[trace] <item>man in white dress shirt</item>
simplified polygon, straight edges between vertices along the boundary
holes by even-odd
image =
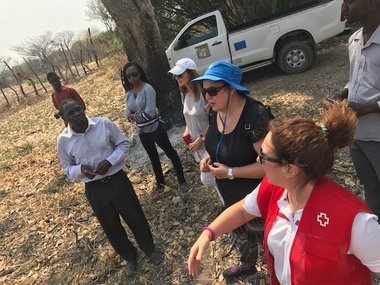
[[[128,262],[125,275],[130,276],[135,275],[137,268],[137,249],[129,240],[125,230],[120,221],[120,215],[131,230],[140,248],[156,266],[162,262],[161,255],[155,249],[149,225],[131,183],[123,169],[125,164],[124,160],[130,147],[130,142],[115,124],[106,118],[87,118],[82,107],[76,100],[70,98],[62,101],[60,105],[60,113],[68,123],[68,127],[64,129],[57,139],[58,156],[64,171],[69,179],[79,179],[85,183],[85,194],[98,220],[115,251]]]

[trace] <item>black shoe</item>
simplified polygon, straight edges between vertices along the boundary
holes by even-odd
[[[135,260],[131,260],[133,261],[128,262],[126,268],[126,276],[129,277],[134,276],[137,272],[137,261]]]
[[[148,255],[149,260],[155,265],[157,266],[158,265],[162,262],[162,257],[160,253],[158,251],[154,250],[153,252]]]
[[[252,267],[240,265],[235,265],[231,267],[226,269],[223,273],[223,277],[226,279],[233,278],[237,278],[243,275],[253,275],[257,273],[257,271],[255,267]]]

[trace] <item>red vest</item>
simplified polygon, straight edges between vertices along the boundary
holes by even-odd
[[[347,190],[332,181],[325,176],[315,185],[311,195],[305,206],[290,252],[291,284],[296,285],[312,284],[347,285],[372,285],[370,271],[352,254],[347,254],[350,245],[352,224],[356,214],[362,211],[372,213],[366,205]],[[267,243],[268,235],[278,213],[277,201],[283,196],[284,188],[269,184],[266,176],[262,182],[257,198],[260,211],[265,222],[264,233],[264,250],[271,278],[271,285],[278,285],[279,283],[274,273],[273,257],[269,252]]]

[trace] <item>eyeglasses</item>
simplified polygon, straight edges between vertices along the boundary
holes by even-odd
[[[225,84],[219,87],[212,87],[205,89],[206,88],[201,88],[201,93],[202,91],[203,96],[206,96],[207,93],[211,96],[213,97],[217,95],[219,91],[223,89],[223,88],[228,86],[228,84]]]
[[[262,153],[262,149],[260,148],[258,156],[259,156],[259,160],[261,165],[263,160],[268,161],[274,163],[282,164],[282,160],[274,158],[273,158],[266,156]]]
[[[179,75],[174,75],[173,73],[173,77],[175,80],[178,76],[178,78],[183,78],[184,74],[186,71],[184,72],[183,73]]]
[[[133,73],[126,74],[126,78],[129,79],[132,77],[137,77],[139,73],[137,72],[131,72]]]

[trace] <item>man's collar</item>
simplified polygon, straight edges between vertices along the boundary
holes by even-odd
[[[70,125],[71,124],[68,124],[67,131],[68,136],[70,137],[74,135],[75,135],[79,134],[73,130]],[[88,126],[85,132],[86,133],[88,129],[89,129],[91,125],[92,126],[96,125],[96,122],[94,121],[90,118],[86,117],[88,121]]]

